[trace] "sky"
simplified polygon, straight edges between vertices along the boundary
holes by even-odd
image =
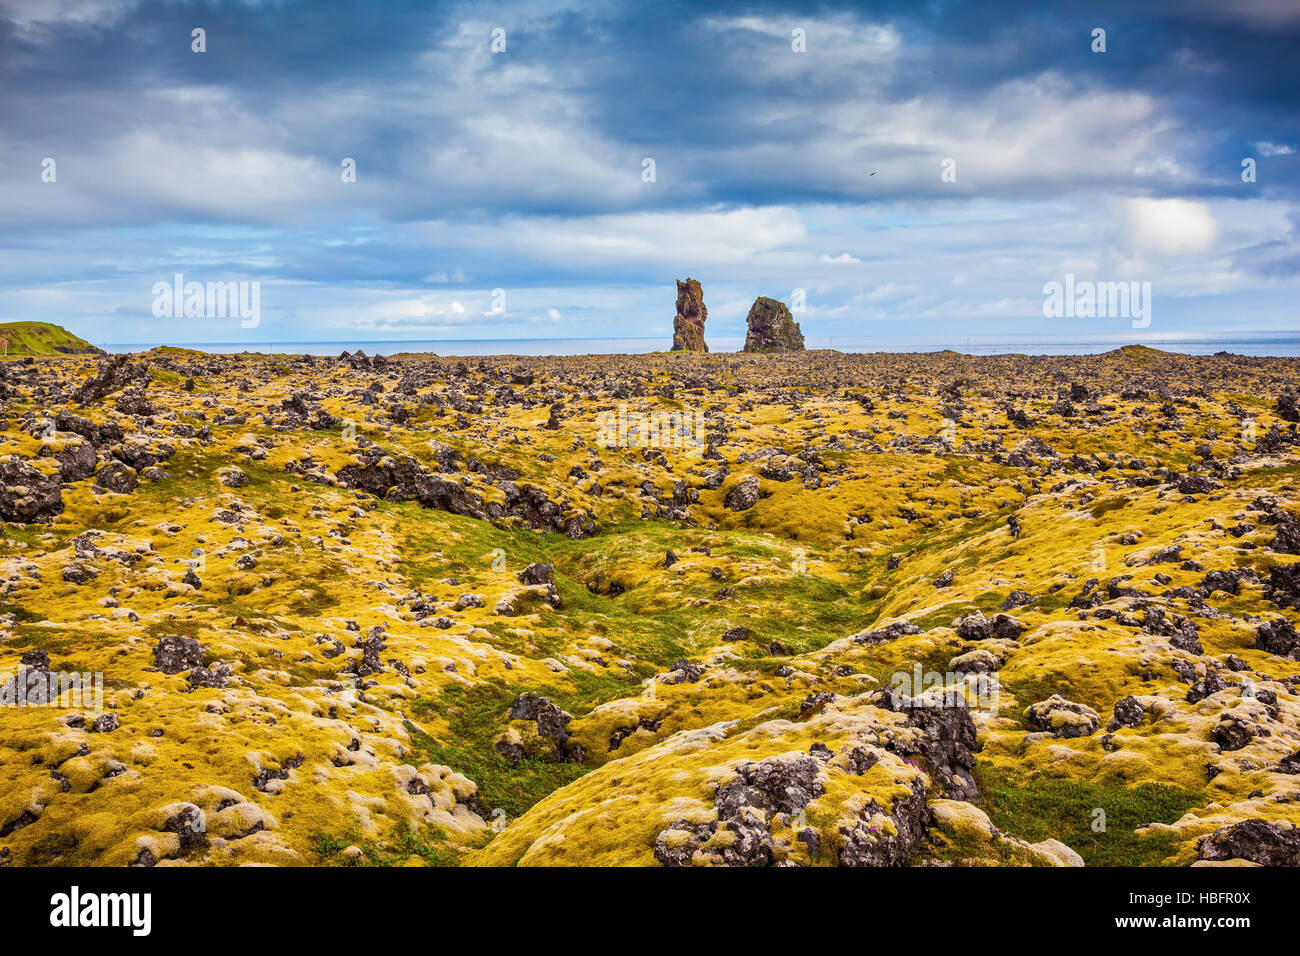
[[[1052,338],[1300,331],[1300,0],[1121,2],[674,3],[408,3],[0,0],[0,321],[54,321],[95,342],[153,344],[614,337],[672,337],[676,278],[698,278],[709,313],[706,338],[743,337],[747,310],[758,295],[789,302],[807,337],[1006,336]],[[1150,283],[1145,327],[1126,314],[1045,315],[1046,286],[1073,281]],[[180,273],[185,283],[247,283],[258,291],[256,322],[227,314],[167,315],[158,291]]]

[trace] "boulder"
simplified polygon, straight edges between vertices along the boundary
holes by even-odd
[[[757,477],[749,475],[727,493],[724,503],[728,509],[734,511],[741,511],[750,509],[757,503],[760,497],[760,489]]]
[[[26,523],[50,520],[64,510],[59,476],[48,476],[25,462],[17,456],[11,456],[0,463],[0,519],[12,522]]]
[[[1086,705],[1066,700],[1057,693],[1046,700],[1034,704],[1026,708],[1025,715],[1029,722],[1039,730],[1053,733],[1057,737],[1070,738],[1088,736],[1096,731],[1100,723],[1100,717],[1094,710]]]
[[[165,674],[174,674],[203,665],[203,650],[199,642],[195,639],[182,636],[163,636],[154,648],[155,666]]]
[[[1242,822],[1222,827],[1197,841],[1197,851],[1199,860],[1220,861],[1235,859],[1244,860],[1265,866],[1300,866],[1300,829],[1285,823],[1272,823],[1256,819],[1249,819]]]
[[[1280,657],[1300,657],[1300,637],[1291,622],[1280,617],[1275,620],[1260,624],[1257,629],[1255,648]]]

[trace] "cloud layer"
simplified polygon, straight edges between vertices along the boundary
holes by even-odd
[[[595,337],[670,334],[675,277],[703,281],[712,334],[738,334],[752,298],[805,292],[804,330],[812,336],[1021,334],[1073,336],[1124,332],[1122,322],[1042,319],[1042,284],[1065,275],[1152,282],[1161,332],[1291,329],[1300,281],[1300,108],[1292,76],[1300,39],[1300,11],[1281,0],[1165,2],[1159,14],[1134,14],[1131,3],[963,3],[683,4],[214,2],[210,3],[0,0],[0,318],[58,321],[99,342],[326,341],[371,338]],[[263,322],[253,331],[214,318],[163,329],[150,313],[152,285],[179,272],[199,281],[261,281]],[[1105,31],[1106,52],[1093,52],[1095,28]],[[193,52],[195,28],[203,29],[206,52]]]

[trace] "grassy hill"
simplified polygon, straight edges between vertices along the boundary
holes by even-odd
[[[48,323],[28,321],[0,324],[0,355],[14,356],[93,353],[102,355],[102,350],[57,325]]]

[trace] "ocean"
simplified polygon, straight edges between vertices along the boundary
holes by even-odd
[[[1134,343],[1187,354],[1211,354],[1221,351],[1248,356],[1300,356],[1300,333],[1263,332],[1225,335],[1178,334],[1050,339],[1009,336],[804,336],[807,349],[832,349],[852,353],[919,353],[949,350],[972,355],[1010,354],[1043,355],[1097,354]],[[391,355],[404,352],[433,352],[441,356],[639,354],[666,351],[670,341],[663,336],[648,337],[418,340],[389,340],[310,342],[105,343],[100,346],[112,353],[144,351],[163,343],[216,354],[241,353],[335,355],[360,349],[369,355]],[[721,336],[707,340],[713,352],[740,351],[744,338]]]

